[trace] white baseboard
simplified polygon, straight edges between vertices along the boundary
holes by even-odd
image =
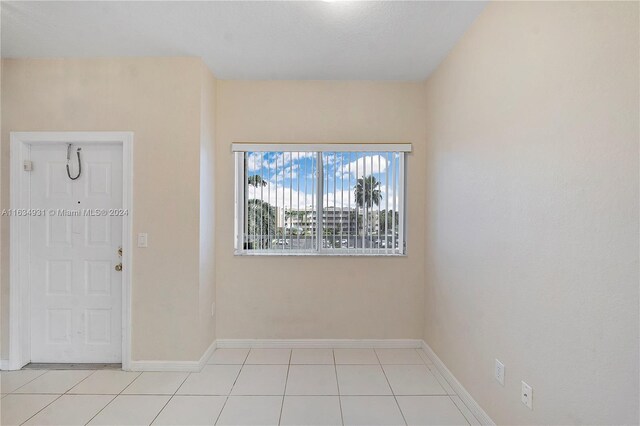
[[[477,419],[482,425],[496,426],[495,424],[489,416],[462,385],[455,377],[440,358],[436,354],[425,341],[422,341],[422,348],[440,373],[450,385],[456,393]]]
[[[129,371],[175,371],[196,372],[202,369],[216,348],[421,348],[422,341],[417,339],[220,339],[213,342],[198,361],[163,361],[151,360],[131,361]]]
[[[172,371],[195,372],[202,370],[202,369],[218,345],[214,340],[198,361],[159,361],[155,360],[145,361],[131,361],[129,371]]]
[[[144,361],[131,361],[129,369],[126,371],[173,371],[196,372],[202,369],[216,348],[216,340],[206,350],[198,361],[160,361],[154,360]],[[10,364],[9,360],[0,360],[0,370],[10,370]]]
[[[216,342],[218,348],[422,348],[422,341],[417,339],[218,339]]]

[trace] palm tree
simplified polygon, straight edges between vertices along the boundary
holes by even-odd
[[[263,186],[263,187],[267,185],[267,182],[259,175],[253,175],[249,176],[247,181],[248,185],[256,187]]]
[[[368,220],[368,209],[375,205],[379,205],[382,198],[382,194],[380,188],[380,182],[372,174],[358,179],[356,185],[354,192],[356,202],[358,207],[363,208],[365,213],[363,219]],[[365,223],[363,223],[363,232],[366,236],[366,231],[367,229]]]

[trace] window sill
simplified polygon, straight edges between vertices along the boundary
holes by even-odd
[[[316,251],[312,252],[255,252],[243,251],[235,250],[234,256],[248,257],[253,256],[294,256],[317,257],[407,257],[407,253],[355,253],[341,252],[343,253],[319,252]]]

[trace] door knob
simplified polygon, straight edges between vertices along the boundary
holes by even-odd
[[[122,271],[122,263],[120,263],[116,265],[115,268],[116,271]]]

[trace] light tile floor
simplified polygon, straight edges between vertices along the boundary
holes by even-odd
[[[432,364],[424,352],[416,349],[360,349],[217,349],[201,372],[193,373],[169,372],[126,372],[114,370],[25,370],[0,373],[0,425],[13,425],[278,425],[478,425],[478,421]]]

